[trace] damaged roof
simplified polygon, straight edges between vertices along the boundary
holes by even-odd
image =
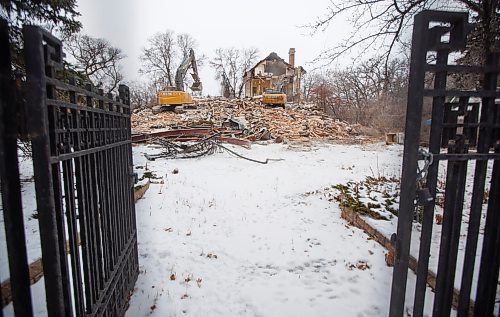
[[[243,74],[244,79],[247,75],[247,73],[252,72],[253,74],[254,69],[260,64],[265,61],[269,61],[278,60],[282,61],[286,66],[287,67],[292,68],[292,66],[283,59],[276,54],[278,53],[272,52],[267,56],[267,57],[263,59],[256,63],[254,67],[253,67]]]
[[[281,60],[287,64],[289,64],[284,61],[284,60],[277,55],[277,53],[273,52],[271,52],[267,57],[262,60],[262,61],[267,60],[267,61],[276,60]],[[257,63],[257,66],[259,63],[261,62]]]

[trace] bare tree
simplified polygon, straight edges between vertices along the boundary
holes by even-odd
[[[197,47],[197,42],[191,35],[186,33],[182,33],[182,34],[177,35],[177,44],[181,54],[181,56],[185,56],[189,55],[190,48],[191,49],[193,49]]]
[[[302,77],[302,82],[301,84],[302,88],[302,92],[304,96],[304,100],[307,101],[311,101],[311,96],[312,90],[315,85],[316,73],[313,71],[303,74]]]
[[[321,73],[313,73],[311,81],[310,100],[314,102],[328,114],[345,121],[355,124],[360,124],[375,128],[380,131],[385,131],[393,129],[400,129],[404,123],[404,114],[406,99],[408,72],[408,60],[391,59],[386,70],[383,56],[365,61],[357,66],[353,66],[338,70],[332,70]]]
[[[148,43],[146,47],[143,48],[143,52],[141,56],[142,64],[140,71],[142,73],[151,76],[150,79],[160,83],[163,82],[172,87],[174,82],[173,79],[173,61],[177,54],[175,47],[176,43],[175,44],[174,31],[168,30],[162,33],[158,33],[148,39]]]
[[[138,109],[151,107],[157,104],[156,87],[153,82],[132,82],[128,84],[130,91],[130,101],[132,109]]]
[[[101,87],[108,92],[114,91],[118,85],[123,79],[120,62],[125,56],[122,50],[111,45],[107,40],[100,38],[96,38],[83,34],[75,34],[68,37],[65,41],[66,52],[74,59],[73,65],[76,71],[83,75],[87,79],[91,81],[96,86]]]
[[[325,112],[339,118],[339,114],[337,112],[340,98],[338,97],[337,93],[334,89],[331,79],[324,75],[320,74],[316,74],[314,78],[314,83],[310,90],[311,98],[315,103],[319,107]]]
[[[472,19],[480,25],[477,29],[479,36],[469,38],[480,51],[493,50],[493,46],[498,47],[499,22],[498,5],[498,0],[451,0],[447,1],[429,0],[332,0],[327,10],[327,14],[308,26],[313,33],[327,29],[330,23],[335,20],[344,17],[350,22],[353,30],[351,34],[342,40],[338,46],[330,48],[322,52],[318,59],[329,63],[345,53],[351,52],[356,48],[363,52],[371,48],[375,48],[385,57],[385,66],[387,67],[392,53],[398,44],[402,44],[402,36],[413,23],[414,15],[425,9],[466,9],[472,12]]]
[[[220,48],[215,50],[215,58],[210,61],[210,65],[216,70],[216,79],[219,80],[224,81],[227,86],[230,95],[234,97],[241,98],[243,91],[244,84],[243,79],[243,74],[252,67],[256,60],[258,53],[258,49],[254,48],[244,49],[229,48],[225,49]]]
[[[141,57],[142,65],[140,72],[145,75],[149,76],[148,80],[152,80],[159,89],[165,85],[172,86],[175,84],[174,77],[176,69],[181,63],[183,58],[189,55],[190,49],[196,49],[198,45],[196,40],[190,35],[185,33],[175,35],[174,31],[168,30],[162,33],[158,33],[148,39],[148,45],[143,48]],[[197,54],[197,66],[201,68],[206,57],[203,55]],[[186,80],[190,80],[188,77]]]

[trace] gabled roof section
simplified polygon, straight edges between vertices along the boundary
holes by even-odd
[[[272,52],[266,57],[266,58],[261,61],[268,60],[266,61],[277,60],[282,60],[283,62],[285,61],[276,54],[278,53]],[[261,62],[257,63],[257,66],[259,63]]]
[[[263,62],[266,61],[281,60],[287,67],[291,67],[292,66],[283,59],[276,54],[278,53],[272,52],[266,57],[255,64],[255,66],[250,69],[246,72],[245,72],[243,76],[244,78],[247,76],[247,72],[253,72],[256,67]]]

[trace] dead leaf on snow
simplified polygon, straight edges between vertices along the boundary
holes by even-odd
[[[357,268],[361,270],[363,270],[370,269],[370,265],[367,262],[363,261],[358,261],[358,263],[356,265]]]
[[[441,225],[443,221],[443,216],[439,214],[436,214],[435,217],[436,223],[437,225]]]
[[[346,264],[346,268],[347,266],[348,270],[352,270],[358,268],[356,269],[363,270],[370,269],[371,267],[366,261],[362,261],[361,260],[354,264],[349,262]]]
[[[395,254],[393,250],[389,250],[389,251],[386,255],[385,253],[385,258],[387,266],[392,267],[394,266],[395,258]]]

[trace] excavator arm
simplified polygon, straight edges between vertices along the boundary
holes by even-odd
[[[189,54],[184,59],[181,64],[177,69],[175,79],[176,89],[180,91],[184,91],[184,79],[187,72],[190,67],[193,71],[192,76],[194,81],[190,89],[193,91],[202,91],[202,84],[199,77],[197,67],[196,61],[193,49],[190,49]]]

